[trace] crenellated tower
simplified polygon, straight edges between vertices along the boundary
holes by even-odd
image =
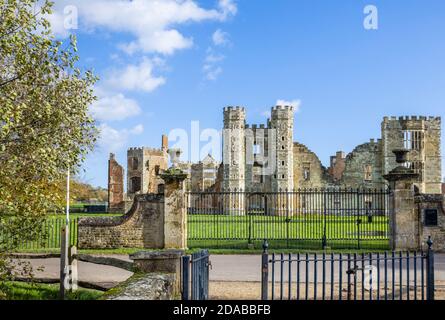
[[[294,119],[294,108],[291,106],[277,106],[272,108],[270,121],[269,122],[269,127],[274,130],[276,145],[275,144],[276,154],[276,168],[275,173],[272,177],[272,191],[279,191],[292,190],[294,187],[293,152],[293,141]]]
[[[224,181],[223,188],[226,190],[245,190],[245,167],[246,163],[245,146],[245,136],[246,114],[244,107],[227,107],[223,110],[224,116],[223,141],[223,168]]]

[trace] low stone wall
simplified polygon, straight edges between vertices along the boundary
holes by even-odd
[[[425,244],[429,236],[431,236],[433,243],[433,249],[436,251],[445,251],[445,212],[444,208],[445,200],[444,195],[440,194],[419,194],[415,196],[415,202],[418,206],[420,223],[421,226],[420,231],[420,243]]]
[[[107,292],[103,298],[107,300],[176,300],[180,299],[181,293],[181,257],[186,253],[181,250],[164,250],[160,251],[141,251],[129,256],[134,262],[133,268],[136,273],[126,281],[118,286]]]
[[[164,195],[160,194],[146,194],[135,196],[132,208],[126,214],[121,217],[95,217],[79,219],[78,230],[78,245],[80,249],[104,249],[127,248],[144,248],[159,249],[164,247]]]
[[[176,289],[176,284],[177,280],[175,274],[150,273],[148,274],[136,274],[123,283],[107,292],[102,299],[107,300],[180,300],[180,293]]]

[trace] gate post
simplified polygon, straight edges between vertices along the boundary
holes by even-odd
[[[187,175],[178,169],[170,169],[161,174],[161,178],[164,180],[165,184],[164,231],[164,249],[187,249],[187,215],[184,182],[187,177]]]
[[[432,249],[432,245],[433,243],[430,235],[427,242],[428,247],[426,259],[427,279],[427,300],[435,300],[435,286],[434,267],[434,253]]]
[[[269,264],[268,243],[266,239],[265,239],[263,244],[262,265],[261,270],[262,278],[261,299],[264,300],[268,300],[268,287],[269,269],[268,271],[269,265]]]
[[[407,161],[408,150],[403,149],[399,150],[394,150],[399,166],[383,177],[390,182],[391,193],[390,197],[391,233],[391,246],[393,250],[416,250],[420,249],[419,236],[419,223],[417,215],[417,209],[415,204],[414,183],[418,179],[419,175],[404,165]]]

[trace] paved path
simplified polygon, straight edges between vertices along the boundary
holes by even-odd
[[[246,282],[250,281],[261,282],[261,255],[215,255],[211,256],[212,270],[210,273],[210,280],[215,281],[225,281]],[[445,281],[445,254],[435,254],[435,277],[437,281]],[[305,268],[304,263],[301,263],[301,279],[304,279],[305,275]],[[322,267],[321,263],[318,263],[317,268],[319,277],[322,273]],[[276,263],[276,274],[278,277],[280,270],[280,264]],[[287,268],[288,264],[285,264],[284,273],[284,279],[287,279]],[[404,270],[402,274],[405,278],[406,270],[406,266],[403,262],[402,269]],[[346,261],[343,265],[343,273],[345,273],[347,269],[347,265]],[[396,280],[398,280],[398,263],[396,263]],[[334,271],[335,279],[338,279],[338,272]],[[296,272],[296,265],[294,262],[293,267],[293,271]],[[313,261],[310,264],[310,271],[313,267]],[[336,271],[338,271],[338,263],[335,264]],[[383,275],[383,263],[380,268]],[[312,272],[308,278],[313,279]],[[329,270],[327,270],[327,277],[329,277]],[[413,263],[411,260],[411,268],[413,267]],[[328,263],[326,269],[330,269]],[[343,280],[347,280],[345,276]],[[414,277],[411,274],[411,279]]]
[[[129,278],[132,274],[131,272],[121,269],[109,266],[93,264],[92,263],[78,262],[78,271],[79,281],[82,281],[100,285],[107,287],[111,287]],[[29,261],[33,267],[35,276],[36,278],[51,279],[58,279],[60,275],[60,259],[56,258],[51,258],[49,259],[39,259],[23,260],[25,261]],[[38,271],[38,267],[44,267],[43,271]],[[128,259],[128,256],[122,258]]]
[[[212,269],[210,273],[210,281],[257,282],[261,281],[260,267],[261,259],[261,255],[211,255]],[[117,283],[125,280],[133,274],[124,270],[108,266],[98,265],[79,261],[78,266],[79,280],[94,283]],[[50,259],[36,259],[28,260],[34,268],[44,266],[44,271],[36,271],[36,277],[41,278],[59,278],[59,259],[55,258]],[[437,281],[445,281],[445,254],[436,254],[435,258],[436,278]],[[113,257],[129,261],[128,256],[114,255]]]

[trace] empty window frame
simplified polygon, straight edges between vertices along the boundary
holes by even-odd
[[[372,181],[373,177],[373,169],[371,165],[366,165],[364,171],[364,180],[367,181]]]
[[[414,150],[421,151],[423,147],[423,132],[418,130],[407,130],[403,132],[404,142],[404,148],[410,150]]]
[[[129,166],[131,169],[132,170],[139,170],[139,159],[137,157],[133,157],[129,159]]]
[[[310,181],[311,177],[311,168],[310,164],[305,164],[303,167],[303,179],[306,181]]]

